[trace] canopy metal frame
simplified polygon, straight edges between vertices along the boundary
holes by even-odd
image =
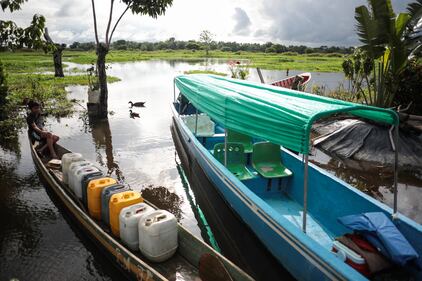
[[[398,157],[399,155],[398,151],[399,145],[399,125],[394,125],[394,148],[393,146],[394,153],[393,174],[394,172],[393,194],[394,198],[392,218],[395,219],[397,218],[398,210],[398,163]],[[302,231],[306,234],[307,217],[308,209],[308,182],[309,154],[303,154],[302,162],[304,166],[304,173],[303,188],[304,192],[303,197],[303,210],[302,227]],[[308,146],[311,146],[311,142],[309,142]]]

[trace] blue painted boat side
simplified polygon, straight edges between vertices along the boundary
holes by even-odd
[[[300,280],[345,280],[349,279],[358,280],[366,280],[363,276],[358,273],[333,256],[304,234],[270,207],[261,199],[240,182],[230,173],[217,161],[209,153],[196,139],[190,131],[185,125],[177,116],[177,112],[175,112],[175,120],[181,134],[182,139],[186,144],[192,155],[194,155],[198,162],[228,203],[248,225],[285,268],[289,270],[294,276]]]
[[[366,280],[366,278],[338,259],[325,248],[310,238],[275,210],[234,176],[207,151],[180,119],[174,107],[172,106],[175,122],[183,140],[209,178],[235,212],[242,218],[286,269],[300,280],[344,279],[353,280]],[[382,211],[391,215],[391,209],[314,165],[310,163],[309,172],[309,182],[308,205],[309,213],[324,226],[329,226],[331,232],[335,235],[340,235],[348,231],[335,220],[340,216],[356,213],[372,211]],[[282,156],[284,164],[293,172],[293,176],[289,179],[287,192],[299,203],[303,203],[303,165],[299,157],[287,151],[283,150]],[[420,225],[400,215],[395,222],[404,235],[409,238],[409,242],[421,253],[420,245],[415,241],[422,241],[422,230]],[[326,200],[325,204],[321,204],[321,200]],[[335,210],[331,206],[339,206]]]

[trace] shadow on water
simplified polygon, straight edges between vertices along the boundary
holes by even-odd
[[[142,196],[147,200],[157,207],[157,208],[166,210],[173,214],[179,222],[182,217],[181,205],[183,204],[183,200],[176,194],[169,191],[166,187],[158,186],[158,187],[150,185],[142,190]]]
[[[294,280],[294,278],[283,268],[242,220],[230,209],[225,201],[215,189],[210,182],[205,174],[200,167],[197,161],[190,156],[175,132],[176,128],[172,126],[172,136],[184,171],[188,179],[198,204],[205,215],[223,255],[224,255],[247,272],[257,280]]]

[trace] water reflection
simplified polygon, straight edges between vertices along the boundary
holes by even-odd
[[[107,174],[110,175],[114,174],[120,182],[124,181],[124,177],[121,171],[117,162],[114,157],[113,150],[112,135],[108,119],[100,119],[89,117],[89,125],[92,137],[95,145],[95,149],[97,156],[97,162],[104,166],[102,151],[104,151],[106,161],[105,165],[108,169]]]
[[[142,190],[142,196],[147,200],[160,209],[167,210],[175,216],[179,222],[182,217],[183,213],[182,214],[181,206],[183,203],[183,199],[176,194],[169,191],[166,187],[150,185]]]
[[[181,163],[179,159],[176,150],[175,153],[175,160],[176,166],[184,188],[186,193],[186,195],[194,215],[200,229],[202,238],[204,238],[205,242],[207,243],[217,251],[222,252],[215,238],[210,225],[208,223],[207,219],[196,200],[193,192],[190,187],[188,180],[185,174]]]
[[[8,280],[15,278],[22,280],[56,280],[59,272],[62,280],[119,280],[121,274],[105,259],[85,236],[80,237],[88,242],[80,240],[72,226],[71,221],[67,222],[63,219],[64,212],[60,212],[57,208],[61,204],[54,205],[51,200],[55,198],[47,189],[46,193],[33,164],[25,131],[20,136],[22,154],[20,158],[12,152],[0,150],[0,238],[0,280]]]

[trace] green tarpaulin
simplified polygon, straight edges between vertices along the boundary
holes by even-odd
[[[199,110],[207,114],[213,119],[227,128],[255,137],[264,139],[301,153],[307,154],[309,150],[309,140],[312,123],[317,119],[337,113],[347,112],[356,116],[395,125],[399,122],[397,114],[391,110],[367,106],[273,86],[254,82],[232,79],[219,76],[198,74],[199,75],[183,75],[175,78],[176,85],[183,95]]]

